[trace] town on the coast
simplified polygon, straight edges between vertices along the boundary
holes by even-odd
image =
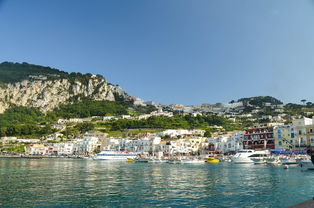
[[[296,164],[297,160],[306,162],[311,165],[310,159],[307,155],[314,145],[314,103],[310,102],[305,99],[300,100],[298,104],[292,103],[285,104],[281,101],[271,96],[260,96],[244,98],[224,103],[193,105],[188,106],[177,104],[166,105],[153,102],[146,102],[139,98],[128,95],[120,86],[111,84],[101,75],[74,73],[69,73],[47,67],[25,63],[2,62],[0,66],[0,145],[1,158],[77,158],[136,161],[145,162],[153,161],[158,162],[189,163],[231,161],[239,163],[271,163]]]
[[[165,162],[170,160],[177,161],[189,158],[196,162],[196,158],[201,161],[217,162],[226,159],[230,160],[235,154],[240,152],[253,154],[252,162],[261,163],[266,163],[268,158],[270,163],[281,162],[273,156],[284,158],[287,164],[297,163],[296,156],[305,161],[308,148],[314,146],[314,118],[309,118],[314,112],[306,112],[305,109],[310,108],[312,103],[298,105],[294,104],[285,105],[278,102],[263,102],[267,100],[274,101],[272,97],[256,97],[226,104],[192,106],[174,105],[164,106],[150,102],[145,102],[137,98],[132,98],[135,105],[140,106],[152,105],[158,110],[135,116],[130,115],[108,116],[97,116],[82,118],[59,119],[51,126],[55,133],[38,138],[8,137],[10,136],[1,137],[2,157],[42,157],[53,158],[58,157],[108,159],[120,159],[132,161],[151,161],[155,158]],[[221,118],[229,124],[236,125],[234,129],[229,130],[217,119],[217,124],[203,128],[192,128],[160,129],[152,127],[145,128],[145,123],[149,119],[161,117],[165,120],[176,117],[177,115],[189,117],[190,119]],[[143,127],[135,129],[115,128],[121,131],[107,131],[108,124],[119,121],[129,123],[143,121]],[[82,132],[75,135],[66,135],[69,127],[78,125],[82,127],[86,126],[86,132]],[[244,123],[251,125],[243,128],[239,126]],[[298,114],[291,113],[293,108],[297,109]],[[238,162],[247,162],[245,159]],[[253,153],[258,153],[256,157]]]

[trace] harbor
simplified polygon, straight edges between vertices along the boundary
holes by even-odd
[[[46,206],[55,207],[61,206],[84,207],[153,207],[157,206],[170,207],[188,207],[192,206],[203,207],[287,207],[311,199],[314,192],[314,171],[303,170],[296,166],[292,166],[288,169],[283,169],[282,166],[272,165],[237,164],[230,162],[191,164],[145,163],[98,160],[65,160],[59,158],[54,160],[0,159],[0,179],[2,184],[0,188],[0,206],[7,206],[20,207],[24,206],[31,207],[42,207]]]

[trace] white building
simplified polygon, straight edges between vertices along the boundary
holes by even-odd
[[[209,149],[213,151],[217,151],[216,150],[220,151],[224,153],[231,152],[236,152],[242,149],[243,149],[243,143],[244,133],[241,131],[237,131],[230,134],[222,135],[217,137],[209,138],[208,141]]]
[[[97,150],[100,145],[98,142],[99,142],[99,138],[94,136],[88,135],[84,135],[82,141],[80,143],[79,148],[79,152],[84,153],[92,153]]]
[[[69,143],[57,143],[53,144],[53,150],[59,155],[72,155],[78,153],[80,148],[80,145],[76,143],[71,143],[67,142]]]

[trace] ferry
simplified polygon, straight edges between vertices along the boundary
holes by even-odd
[[[127,161],[128,158],[133,159],[137,156],[136,155],[135,153],[123,152],[116,151],[112,150],[106,150],[102,151],[93,157],[94,160],[118,160]]]
[[[235,163],[254,163],[254,161],[255,161],[267,158],[270,154],[268,150],[255,151],[255,150],[248,149],[244,149],[237,152],[231,159],[232,162]]]

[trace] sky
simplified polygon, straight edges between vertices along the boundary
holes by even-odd
[[[0,61],[24,62],[57,68],[64,71],[101,74],[111,83],[120,85],[128,94],[145,100],[166,104],[179,104],[192,105],[206,103],[228,102],[244,97],[266,95],[273,96],[287,103],[292,102],[299,103],[302,98],[314,103],[314,0],[165,0],[26,0],[0,0]]]

